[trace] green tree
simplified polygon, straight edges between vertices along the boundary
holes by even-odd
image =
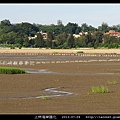
[[[57,23],[58,27],[59,26],[63,25],[61,20],[58,20]]]
[[[75,34],[79,34],[81,32],[81,28],[82,27],[78,26],[75,31]]]
[[[74,23],[70,23],[70,21],[65,27],[65,32],[68,34],[75,34],[76,30],[78,29],[78,24]]]
[[[34,39],[30,39],[29,42],[29,44],[31,47],[35,47],[35,40]]]
[[[67,47],[69,48],[73,48],[74,46],[74,38],[73,34],[70,34],[67,39]]]
[[[29,40],[27,35],[24,36],[24,41],[23,45],[26,47],[29,47]]]
[[[96,48],[100,45],[99,44],[98,38],[94,43],[94,48]]]
[[[50,48],[52,47],[52,40],[54,40],[54,37],[52,32],[48,32],[47,35],[46,46]]]
[[[94,27],[90,25],[88,26],[89,32],[93,32],[97,31],[97,28]]]
[[[16,33],[12,31],[12,32],[7,33],[7,43],[10,44],[14,44],[15,43]]]
[[[23,42],[24,42],[23,38],[19,37],[16,37],[15,40],[15,44],[18,44],[23,46]]]
[[[95,31],[97,32],[92,33],[93,42],[91,43],[93,43],[93,47],[96,48],[100,45],[102,44],[103,40],[103,32],[99,31]]]
[[[7,44],[8,41],[7,38],[6,34],[1,34],[0,37],[0,43],[3,44]]]
[[[101,26],[98,27],[98,30],[104,32],[105,32],[109,31],[109,27],[108,24],[103,22]]]
[[[60,47],[62,45],[66,42],[67,38],[67,35],[64,31],[64,33],[60,34],[56,37],[57,43]]]
[[[2,20],[0,23],[2,26],[10,26],[11,24],[9,20],[5,19],[6,20]]]
[[[89,28],[87,24],[86,23],[82,23],[84,24],[81,24],[81,31],[86,32],[90,31],[89,30]]]
[[[35,40],[35,46],[40,48],[43,47],[44,47],[44,41],[43,37],[41,33],[37,33],[37,38]]]
[[[78,41],[79,39],[79,46],[82,47],[87,47],[88,41],[88,40],[87,36],[83,34],[81,37],[79,37]]]

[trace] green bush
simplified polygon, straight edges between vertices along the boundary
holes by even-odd
[[[0,67],[0,74],[25,74],[26,72],[25,71],[18,68],[14,68],[4,67]]]

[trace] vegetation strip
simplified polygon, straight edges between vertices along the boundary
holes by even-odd
[[[4,67],[0,67],[0,74],[25,74],[26,72],[24,70],[17,68]]]
[[[14,24],[10,22],[10,20],[5,19],[1,21],[0,22],[0,48],[9,48],[11,49],[20,48],[18,49],[30,47],[31,48],[50,48],[55,49],[53,48],[60,49],[79,48],[111,48],[120,48],[120,31],[119,33],[120,29],[119,25],[108,26],[108,24],[103,22],[98,28],[96,28],[90,25],[88,25],[85,23],[81,24],[81,26],[77,25],[79,24],[69,22],[65,25],[63,25],[61,20],[59,20],[57,21],[57,25],[52,24],[50,25],[44,25],[26,22],[18,23]]]

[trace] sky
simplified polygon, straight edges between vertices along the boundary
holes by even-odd
[[[13,3],[15,4],[0,4],[0,21],[7,19],[8,20],[13,24],[18,23],[27,22],[33,24],[31,23],[46,25],[54,24],[57,25],[57,21],[60,20],[62,21],[63,25],[65,25],[69,23],[69,22],[79,24],[77,25],[81,26],[81,24],[85,23],[88,25],[90,25],[97,28],[97,27],[102,25],[103,22],[108,24],[110,26],[116,25],[120,24],[120,4],[116,4],[112,3],[108,4],[98,4],[96,3],[92,4],[74,3],[75,4],[70,3],[70,4],[65,3],[60,4],[54,3],[47,4],[49,3],[35,3],[37,4],[31,3],[21,3],[23,4],[17,3],[19,4]]]

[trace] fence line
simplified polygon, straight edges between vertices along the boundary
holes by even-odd
[[[59,53],[55,54],[49,53],[39,53],[41,52],[37,53],[29,53],[31,52],[25,53],[10,53],[6,52],[8,53],[0,53],[0,55],[31,55],[29,56],[36,55],[54,55],[58,56],[56,55],[61,56],[98,56],[111,57],[116,57],[120,56],[120,54],[110,53],[80,53],[82,54],[78,53],[80,54],[76,53]]]
[[[33,61],[20,61],[22,60],[18,61],[4,61],[0,60],[0,65],[13,65],[17,66],[20,65],[18,66],[25,65],[31,65],[44,64],[53,64],[66,63],[74,63],[87,62],[100,62],[113,61],[120,61],[120,59],[111,59],[107,60],[103,59],[104,60],[74,60],[60,61],[35,61],[37,62]]]

